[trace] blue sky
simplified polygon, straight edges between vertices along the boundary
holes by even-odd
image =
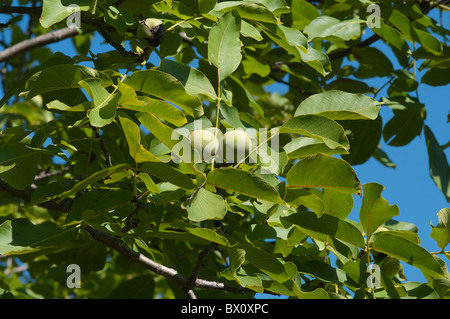
[[[353,166],[361,183],[377,182],[385,186],[383,196],[389,203],[398,205],[401,214],[395,220],[413,223],[418,227],[422,246],[429,251],[435,251],[439,250],[434,240],[430,238],[430,222],[434,225],[438,224],[437,212],[444,207],[450,207],[444,196],[435,185],[429,175],[427,151],[423,133],[406,146],[400,147],[387,146],[381,139],[381,147],[398,167],[394,169],[385,167],[373,158],[361,165]],[[426,105],[427,111],[427,117],[425,122],[432,130],[440,144],[448,143],[450,137],[450,124],[447,124],[447,118],[450,108],[450,87],[431,87],[420,83],[419,90],[420,101]],[[53,51],[60,51],[69,56],[76,54],[72,42],[68,39],[49,46]],[[411,281],[425,282],[425,279],[421,272],[413,267],[404,264],[406,277]],[[109,51],[113,48],[107,44],[100,44],[103,39],[97,35],[93,39],[92,52],[96,53]],[[349,218],[355,221],[359,221],[359,210],[362,198],[355,196],[355,207]],[[385,124],[392,115],[392,111],[387,107],[382,107],[381,112]],[[392,52],[378,41],[375,45],[389,57],[393,57]],[[375,79],[369,83],[377,88],[382,85],[387,79]],[[285,92],[286,87],[282,85],[274,85],[270,91]],[[450,22],[446,14],[444,25],[448,26]],[[450,268],[450,261],[441,255],[441,256]],[[450,148],[447,148],[446,153],[448,160],[450,157]],[[385,90],[378,95],[380,99],[384,94]],[[157,60],[151,59],[154,63],[158,64]],[[438,20],[438,16],[432,16]],[[394,57],[391,61],[395,61]]]

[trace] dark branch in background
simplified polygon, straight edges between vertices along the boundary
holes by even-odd
[[[28,203],[31,201],[31,193],[33,192],[33,188],[28,188],[24,190],[18,190],[12,187],[1,179],[0,180],[0,191],[8,194],[11,196],[18,198]],[[55,210],[63,212],[67,212],[70,210],[74,200],[70,198],[66,198],[59,202],[55,200],[51,200],[43,203],[38,204],[38,206],[52,210]]]
[[[107,148],[105,140],[101,137],[99,128],[95,128],[94,130],[96,138],[99,139],[101,148],[105,157],[107,167],[112,167],[112,161],[111,156]]]
[[[35,177],[34,181],[37,181],[45,179],[51,177],[64,174],[66,172],[69,170],[69,167],[64,167],[59,171],[51,172],[47,170],[43,171],[37,175]]]
[[[104,20],[97,19],[93,19],[83,15],[81,17],[81,21],[91,26],[95,27],[100,34],[105,40],[107,42],[117,50],[122,56],[127,57],[139,57],[139,55],[132,51],[128,51],[120,44],[115,41],[110,34],[106,25],[103,21]]]
[[[0,9],[0,13],[9,14],[39,14],[42,12],[42,8],[40,7],[32,7],[12,6],[1,6]]]
[[[44,46],[51,43],[58,42],[65,39],[79,34],[76,28],[71,28],[67,27],[59,30],[42,35],[38,36],[34,38],[25,40],[10,47],[0,52],[0,62],[3,62],[15,57],[20,54],[35,48]]]
[[[189,278],[187,279],[185,287],[184,287],[187,292],[187,293],[192,290],[192,289],[195,285],[195,283],[198,278],[201,269],[204,265],[206,259],[210,252],[211,252],[219,245],[215,243],[211,243],[199,254],[197,262]]]
[[[352,53],[352,47],[349,47],[349,48],[339,51],[328,54],[329,59],[332,60],[340,59],[349,55]],[[377,34],[375,34],[355,46],[357,47],[366,47],[370,45],[380,39],[380,36]]]
[[[20,60],[17,75],[17,81],[19,81],[22,79],[23,75],[27,70],[26,61],[27,56],[27,52],[21,53]],[[29,19],[27,27],[25,31],[25,35],[27,38],[31,38],[33,25],[34,20],[37,14],[33,12],[29,14]],[[32,0],[32,5],[31,7],[32,9],[36,7],[36,0]],[[19,97],[20,96],[16,95],[15,101],[18,102],[19,98]]]

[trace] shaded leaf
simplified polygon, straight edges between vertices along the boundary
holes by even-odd
[[[32,224],[28,219],[22,218],[17,219],[8,220],[0,225],[0,254],[5,255],[10,255],[23,254],[49,248],[57,248],[71,239],[73,234],[73,228],[63,229],[52,223],[47,222],[36,225]]]
[[[424,129],[427,146],[429,162],[430,175],[437,186],[441,190],[445,197],[448,202],[450,201],[450,167],[446,155],[429,127],[425,125]]]
[[[439,248],[444,249],[450,242],[450,208],[443,208],[437,213],[439,220],[438,224],[435,226],[430,226],[432,227],[430,236],[435,240]]]

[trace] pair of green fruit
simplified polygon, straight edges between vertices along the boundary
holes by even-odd
[[[219,142],[219,131],[215,132],[211,130],[203,130],[199,129],[191,132],[189,138],[192,148],[199,154],[217,154],[222,147],[222,156],[224,156],[227,162],[238,162],[244,159],[249,153],[252,147],[251,137],[245,132],[241,130],[234,130],[226,132],[220,139],[222,143]],[[232,154],[229,153],[231,150]]]

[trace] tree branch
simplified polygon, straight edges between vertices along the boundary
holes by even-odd
[[[64,174],[65,173],[69,170],[69,167],[64,167],[59,171],[51,172],[47,170],[45,170],[36,175],[34,181],[37,181],[51,177]]]
[[[0,180],[0,192],[3,192],[20,199],[28,203],[31,201],[31,194],[33,190],[32,188],[28,188],[24,190],[18,190],[12,187],[1,179]],[[38,206],[49,209],[64,212],[68,212],[73,204],[73,199],[69,198],[66,198],[59,202],[56,200],[52,200],[38,204]]]
[[[76,28],[70,27],[65,28],[39,36],[31,39],[25,40],[10,47],[0,52],[0,62],[6,61],[22,53],[33,49],[39,47],[78,35],[79,34]],[[132,51],[128,51],[120,44],[116,42],[110,34],[107,27],[103,21],[99,19],[93,19],[84,15],[81,16],[82,22],[95,28],[105,40],[108,43],[116,49],[122,56],[139,58],[139,55]],[[43,12],[41,7],[18,7],[4,6],[0,8],[0,13],[9,13],[28,14],[32,15]]]
[[[211,243],[199,254],[197,262],[190,276],[187,280],[185,288],[188,290],[192,289],[193,286],[194,288],[195,283],[198,278],[201,268],[204,266],[204,263],[206,259],[210,252],[214,250],[218,245],[217,243]]]
[[[31,39],[25,40],[10,47],[0,52],[0,62],[3,62],[15,57],[20,54],[26,51],[52,43],[56,42],[78,35],[77,29],[72,27],[68,27],[59,30],[42,35],[36,37]]]
[[[115,250],[123,256],[151,271],[173,281],[181,287],[187,287],[188,279],[178,273],[175,269],[162,265],[143,255],[131,249],[119,238],[88,226],[87,225],[86,229],[94,240],[101,242],[111,248]],[[195,294],[193,294],[192,288],[216,289],[235,293],[254,292],[251,290],[244,287],[228,285],[223,283],[204,280],[196,278],[191,289],[186,289],[186,292],[189,298],[195,298]]]
[[[43,12],[41,7],[34,7],[14,6],[1,6],[0,9],[0,13],[11,14],[15,14],[13,13],[20,14],[35,14]]]
[[[138,59],[139,55],[132,51],[128,51],[120,44],[115,41],[110,34],[107,27],[103,21],[104,20],[95,19],[82,15],[81,17],[81,21],[91,26],[95,27],[100,34],[105,40],[107,42],[117,50],[122,56],[127,57],[134,57]]]

